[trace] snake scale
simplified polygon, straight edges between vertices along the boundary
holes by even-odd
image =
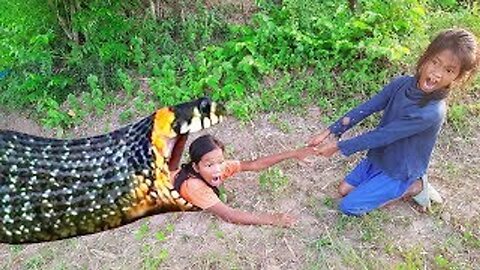
[[[39,137],[13,131],[0,130],[0,242],[13,244],[51,241],[104,231],[124,225],[149,215],[166,212],[191,210],[195,208],[178,195],[170,180],[170,171],[175,169],[178,165],[188,134],[218,123],[222,120],[223,110],[221,106],[207,98],[202,98],[194,101],[160,109],[151,115],[137,122],[106,134],[85,138],[66,140]]]

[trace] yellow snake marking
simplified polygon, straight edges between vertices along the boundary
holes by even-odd
[[[167,163],[165,162],[168,158],[169,152],[167,140],[173,138],[177,135],[172,128],[172,123],[175,119],[175,114],[167,107],[158,110],[155,114],[154,119],[154,124],[151,136],[152,148],[154,155],[154,160],[153,165],[155,176],[153,183],[149,180],[149,184],[146,183],[147,181],[141,177],[136,177],[136,181],[140,183],[131,194],[139,200],[139,203],[129,209],[127,215],[132,218],[143,216],[146,213],[159,205],[177,205],[170,192],[173,188],[173,186],[170,181],[170,174]],[[152,186],[153,185],[157,193],[153,196],[148,193]]]

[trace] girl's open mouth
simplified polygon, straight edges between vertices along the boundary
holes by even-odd
[[[437,80],[435,80],[429,77],[427,77],[424,81],[422,87],[423,90],[430,92],[434,89],[437,84]]]
[[[217,186],[221,184],[222,180],[221,182],[221,177],[219,176],[214,176],[212,179],[212,183],[210,183],[214,186]]]

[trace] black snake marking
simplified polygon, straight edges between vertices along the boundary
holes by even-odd
[[[194,210],[193,206],[180,197],[170,181],[170,170],[177,168],[188,133],[198,131],[218,123],[222,120],[223,108],[206,97],[194,101],[160,109],[153,114],[135,123],[106,134],[81,139],[65,140],[40,137],[12,131],[0,130],[0,242],[13,244],[51,241],[103,231],[121,226],[146,216],[163,212]]]

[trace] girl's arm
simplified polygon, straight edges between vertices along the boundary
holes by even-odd
[[[239,210],[230,207],[222,202],[219,202],[205,210],[219,217],[225,221],[230,223],[246,225],[272,225],[284,227],[289,227],[293,225],[296,221],[294,217],[290,215],[282,213],[268,214],[270,213],[252,213]]]
[[[396,91],[400,87],[405,83],[408,77],[400,77],[388,84],[377,94],[362,104],[351,110],[346,114],[331,125],[326,129],[322,130],[320,134],[313,136],[308,142],[308,146],[316,146],[322,143],[329,135],[333,134],[338,137],[340,136],[349,129],[367,117],[376,112],[383,110],[388,103],[391,97]]]
[[[419,133],[427,129],[436,124],[440,124],[442,121],[442,116],[434,113],[426,114],[425,115],[415,114],[406,115],[397,120],[386,125],[367,132],[350,139],[344,140],[337,143],[337,148],[341,151],[343,155],[347,156],[360,151],[381,147],[392,143],[396,141]]]
[[[442,120],[442,116],[434,113],[422,115],[415,114],[407,115],[396,121],[392,122],[385,126],[377,128],[373,130],[357,136],[353,138],[337,142],[335,141],[329,141],[316,148],[317,154],[328,157],[340,150],[343,155],[347,156],[360,151],[381,147],[392,143],[396,141],[413,135],[421,132],[436,124],[441,124]]]
[[[256,159],[252,161],[240,161],[240,171],[259,171],[265,169],[282,161],[288,159],[295,158],[299,160],[303,160],[308,156],[316,154],[313,147],[304,147],[298,149],[274,154]]]
[[[367,117],[376,112],[383,110],[387,105],[389,101],[394,94],[397,90],[408,82],[408,81],[413,79],[409,77],[401,77],[395,79],[388,84],[378,93],[362,104],[351,110],[347,114],[336,121],[336,122],[329,126],[328,130],[335,135],[339,136],[355,125],[360,122]]]

